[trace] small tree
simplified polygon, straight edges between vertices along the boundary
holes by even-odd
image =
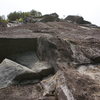
[[[20,18],[20,13],[19,13],[15,11],[16,12],[11,13],[7,16],[10,22],[11,21],[15,21],[15,20]]]
[[[0,17],[0,23],[7,23],[9,21],[6,20],[4,15],[3,15],[1,16]]]

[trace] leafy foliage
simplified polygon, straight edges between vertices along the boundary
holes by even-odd
[[[41,12],[39,12],[35,10],[31,10],[30,12],[16,12],[16,11],[11,13],[7,16],[9,21],[15,21],[20,19],[21,21],[25,19],[26,18],[31,16],[32,17],[37,17],[42,16]]]
[[[0,23],[7,23],[9,21],[5,20],[5,16],[3,15],[4,16],[0,16]]]

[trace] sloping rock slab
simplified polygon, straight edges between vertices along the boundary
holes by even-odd
[[[0,65],[0,88],[2,88],[7,86],[13,83],[11,82],[14,80],[19,80],[19,81],[23,80],[34,79],[36,77],[36,73],[35,73],[30,69],[26,67],[12,61],[8,59],[5,59]]]
[[[50,66],[46,63],[48,62],[45,62],[41,61],[43,62],[38,61],[35,63],[34,64],[33,68],[30,69],[26,67],[15,62],[8,59],[4,59],[4,60],[0,65],[0,88],[6,87],[11,84],[27,84],[29,83],[40,82],[38,81],[45,77],[51,74],[53,74],[54,69]]]
[[[40,78],[42,78],[49,75],[50,73],[51,75],[54,71],[53,67],[45,61],[39,61],[38,57],[37,57],[36,53],[35,53],[31,51],[27,51],[27,52],[18,53],[10,56],[11,57],[7,57],[10,59],[20,64],[25,66],[33,71],[34,71],[34,72],[39,74]]]
[[[38,57],[36,55],[33,51],[26,51],[28,52],[24,52],[18,53],[8,56],[8,58],[18,63],[27,67],[31,69],[34,67],[35,62],[39,61],[38,60]]]

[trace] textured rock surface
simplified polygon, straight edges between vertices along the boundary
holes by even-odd
[[[5,59],[0,65],[0,88],[3,88],[8,86],[12,84],[23,84],[30,83],[34,83],[40,80],[44,77],[51,74],[52,72],[52,71],[51,67],[47,67],[47,64],[44,62],[39,62],[35,63],[34,68],[30,69],[26,67],[15,62],[8,59]]]
[[[59,99],[57,100],[63,100],[61,99],[66,100],[95,100],[95,96],[93,95],[97,92],[98,94],[100,89],[99,87],[98,89],[99,85],[97,86],[95,82],[91,79],[86,76],[80,74],[76,71],[71,69],[71,70],[58,71],[53,77],[47,79],[42,81],[41,84],[43,85],[44,91],[44,95],[57,95],[55,96]],[[91,90],[94,88],[96,90]]]
[[[5,59],[0,65],[0,88],[2,88],[6,87],[11,84],[12,84],[12,81],[17,79],[18,76],[20,78],[17,80],[31,79],[32,79],[32,77],[36,76],[34,72],[33,72],[29,69],[24,66],[23,66],[12,61],[7,59]]]
[[[65,20],[71,21],[71,22],[79,24],[92,24],[89,22],[84,20],[84,18],[80,16],[76,16],[70,15],[66,17]]]
[[[37,84],[33,84],[31,79],[31,84],[31,85],[27,84],[27,85],[16,84],[19,86],[13,86],[7,87],[3,89],[0,89],[0,99],[5,100],[5,98],[8,98],[8,100],[32,100],[30,99],[39,100],[99,100],[100,98],[100,82],[99,73],[100,68],[98,67],[100,62],[100,28],[98,27],[89,27],[84,25],[74,24],[73,24],[69,22],[63,22],[65,21],[61,22],[45,22],[47,23],[38,22],[31,24],[22,25],[15,27],[11,28],[7,28],[5,31],[0,31],[0,61],[2,62],[6,57],[22,65],[19,66],[26,66],[25,68],[30,70],[35,73],[36,73],[36,77],[35,78],[36,80],[40,79]],[[25,75],[23,78],[23,75],[19,75],[19,77],[15,78],[11,77],[11,81],[14,80],[12,79],[17,80],[21,77],[21,81],[26,78],[28,78],[29,79],[23,82],[25,82],[30,81],[31,76],[29,76]],[[9,67],[11,72],[9,76],[13,74],[14,73],[13,69],[18,67],[14,66],[13,67]],[[5,70],[1,63],[0,67],[3,70],[0,70],[0,74]],[[4,76],[8,76],[7,73],[3,74]],[[93,68],[89,67],[93,65]],[[6,78],[3,77],[5,80],[7,77]],[[43,68],[43,70],[40,69]]]

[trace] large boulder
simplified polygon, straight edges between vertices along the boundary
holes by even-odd
[[[66,17],[65,20],[70,21],[74,23],[81,24],[92,24],[89,22],[84,20],[84,18],[80,16],[79,16],[70,15]]]
[[[37,62],[35,63],[33,68],[31,69],[28,68],[15,62],[8,59],[5,59],[0,65],[0,88],[6,87],[11,84],[26,84],[27,82],[32,83],[36,82],[40,80],[46,76],[51,75],[49,74],[53,74],[53,68],[49,67],[51,66],[47,67],[49,65],[45,62]]]
[[[59,21],[59,17],[58,14],[54,13],[50,14],[44,15],[42,20],[40,21],[45,22],[50,22]]]
[[[5,59],[0,65],[0,88],[3,88],[11,84],[12,84],[12,83],[15,79],[15,81],[19,80],[17,81],[26,80],[34,79],[36,77],[36,73],[33,72],[33,71],[26,67],[12,61],[8,59]]]
[[[39,59],[44,60],[48,62],[50,63],[48,64],[51,64],[55,69],[56,71],[58,68],[58,63],[65,63],[71,66],[75,66],[85,64],[96,63],[100,63],[100,50],[94,47],[91,47],[91,48],[87,46],[83,45],[83,47],[81,43],[81,45],[78,45],[78,43],[71,42],[70,40],[64,40],[57,37],[57,38],[52,37],[50,38],[41,37],[39,38],[37,44],[38,42],[37,52]],[[44,52],[46,53],[43,53]]]
[[[40,79],[44,77],[54,73],[54,71],[53,67],[49,64],[47,63],[49,62],[44,61],[40,61],[35,52],[29,51],[25,52],[19,53],[12,55],[11,54],[8,58],[22,65],[27,67],[28,68],[32,70],[36,73],[39,74],[40,78]]]

